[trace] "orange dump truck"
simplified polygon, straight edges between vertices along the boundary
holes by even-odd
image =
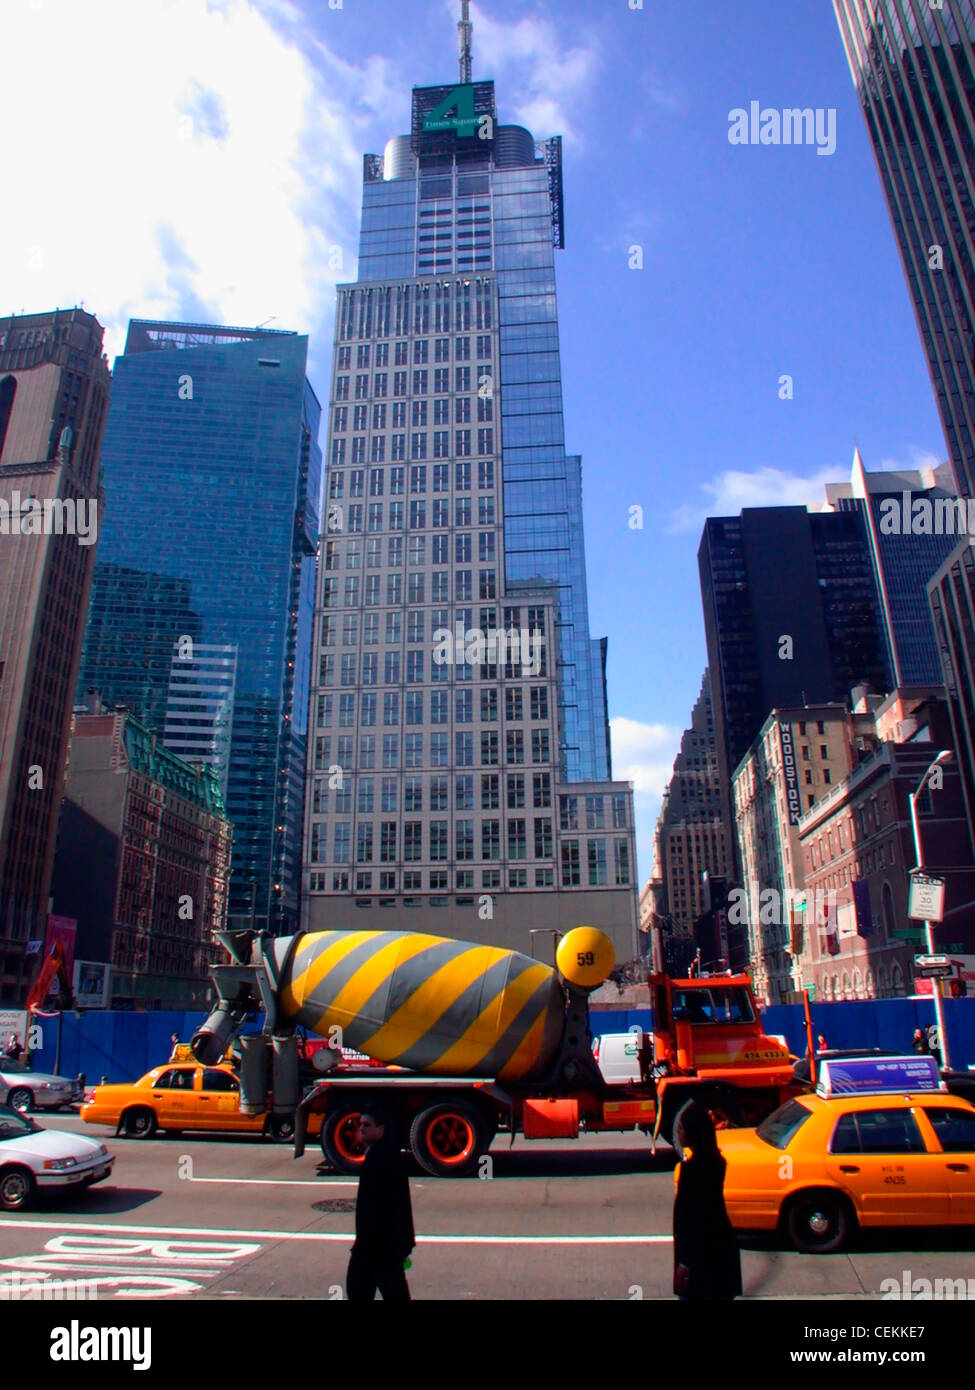
[[[609,939],[595,928],[575,927],[558,944],[556,969],[520,953],[415,933],[335,931],[272,939],[249,933],[223,933],[232,964],[213,968],[219,1003],[193,1040],[194,1055],[203,1063],[223,1050],[244,1019],[265,1010],[265,1032],[241,1039],[242,1110],[260,1114],[270,1101],[274,1113],[296,1114],[296,1153],[301,1153],[309,1115],[322,1116],[321,1143],[325,1156],[338,1171],[355,1174],[363,1158],[357,1143],[357,1117],[373,1103],[389,1112],[419,1164],[434,1176],[467,1176],[480,1171],[483,1157],[499,1132],[531,1139],[576,1137],[582,1132],[639,1130],[670,1140],[675,1114],[694,1097],[705,1102],[719,1124],[736,1125],[769,1113],[788,1095],[793,1075],[788,1049],[763,1034],[747,976],[682,980],[652,976],[656,1028],[640,1037],[640,1081],[609,1086],[592,1057],[587,999],[614,967]],[[314,1054],[322,1078],[300,1093],[294,1032],[298,1026],[330,1038],[334,1047]],[[355,1074],[338,1073],[329,1064],[340,1048],[354,1048],[384,1065]]]

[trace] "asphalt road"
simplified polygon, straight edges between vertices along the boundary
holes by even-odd
[[[290,1149],[247,1136],[185,1136],[129,1141],[83,1123],[77,1115],[58,1115],[40,1123],[103,1138],[118,1158],[111,1180],[87,1191],[47,1197],[24,1214],[0,1213],[0,1296],[28,1280],[69,1281],[67,1296],[221,1299],[341,1298],[352,1235],[356,1181],[317,1171],[321,1156],[314,1146],[296,1163]],[[670,1299],[672,1275],[671,1221],[674,1155],[662,1146],[654,1158],[643,1136],[594,1136],[568,1142],[494,1144],[490,1178],[448,1181],[417,1173],[411,1184],[418,1243],[409,1277],[413,1297],[427,1300]],[[747,1299],[878,1299],[884,1278],[966,1279],[975,1276],[975,1229],[958,1232],[894,1232],[862,1237],[849,1254],[801,1256],[768,1240],[747,1242],[741,1259]]]

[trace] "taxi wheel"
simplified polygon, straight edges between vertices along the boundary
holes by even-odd
[[[854,1228],[855,1221],[845,1200],[837,1193],[821,1190],[801,1193],[791,1201],[786,1213],[786,1223],[789,1236],[795,1248],[804,1253],[833,1253],[843,1248]]]
[[[157,1126],[156,1116],[152,1110],[145,1107],[136,1107],[126,1112],[122,1118],[122,1129],[127,1138],[149,1138],[155,1133]]]
[[[295,1120],[289,1115],[272,1115],[268,1121],[266,1129],[267,1136],[275,1143],[289,1144],[293,1142],[295,1137]]]
[[[8,1211],[18,1211],[29,1205],[35,1193],[36,1183],[31,1173],[26,1169],[18,1167],[8,1167],[0,1171],[0,1209]]]

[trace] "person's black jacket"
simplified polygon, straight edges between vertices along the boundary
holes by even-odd
[[[356,1235],[355,1248],[358,1253],[373,1257],[404,1260],[411,1252],[415,1242],[408,1174],[404,1157],[391,1139],[385,1136],[368,1148],[359,1179],[355,1219]]]
[[[674,1211],[674,1255],[675,1275],[678,1265],[686,1266],[689,1271],[689,1283],[684,1296],[697,1300],[729,1299],[742,1294],[739,1246],[725,1208],[723,1189],[726,1162],[721,1155],[692,1156],[680,1164]]]

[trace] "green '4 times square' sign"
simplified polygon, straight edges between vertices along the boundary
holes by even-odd
[[[477,134],[479,119],[475,110],[474,88],[472,84],[457,86],[444,97],[438,105],[424,116],[422,128],[424,133],[453,130],[462,138],[470,138]]]
[[[460,145],[494,140],[496,113],[493,81],[439,87],[415,88],[413,92],[412,140],[414,149],[418,154],[447,151]]]

